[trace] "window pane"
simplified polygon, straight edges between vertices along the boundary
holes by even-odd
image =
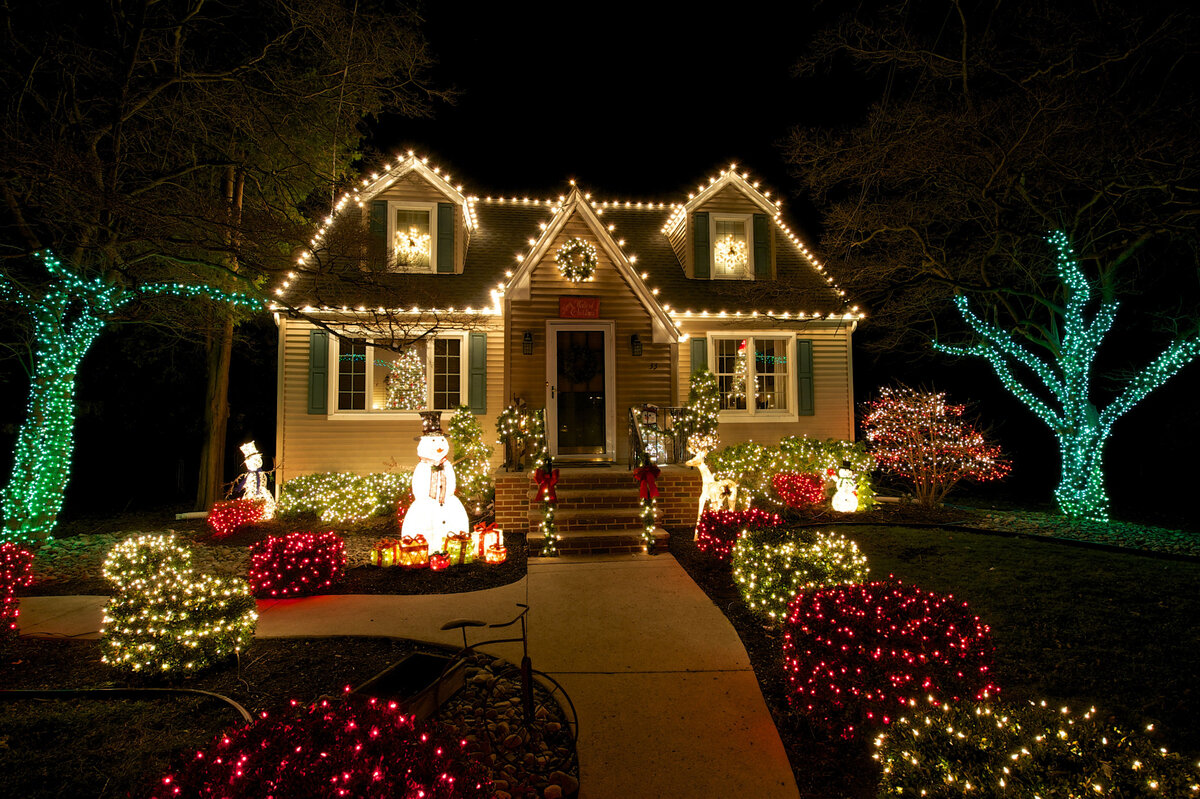
[[[365,341],[340,341],[339,346],[338,371],[338,402],[337,406],[339,410],[366,410],[366,364],[367,347]]]
[[[431,255],[430,212],[426,210],[399,209],[395,210],[394,229],[393,255],[397,268],[404,270],[425,270],[429,268]]]
[[[426,343],[421,341],[399,353],[375,347],[372,400],[372,408],[377,409],[400,410],[425,410],[427,405],[426,366]]]
[[[717,377],[721,403],[720,407],[724,410],[737,409],[746,410],[747,354],[747,341],[743,339],[716,339],[714,342],[716,366],[715,376]]]
[[[460,386],[461,380],[462,339],[446,338],[434,340],[433,378],[434,382],[433,407],[440,410],[452,410],[462,403]]]
[[[756,388],[756,398],[755,407],[764,410],[787,410],[789,364],[787,359],[788,339],[754,339],[755,359],[754,364]]]
[[[746,223],[744,220],[727,220],[717,219],[714,223],[715,228],[714,245],[714,272],[717,277],[748,277],[749,247]]]

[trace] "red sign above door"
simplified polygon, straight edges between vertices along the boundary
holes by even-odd
[[[592,319],[599,318],[600,312],[600,299],[596,297],[560,296],[559,304],[560,308],[559,318],[575,318]]]

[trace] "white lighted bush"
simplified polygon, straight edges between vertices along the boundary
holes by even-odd
[[[394,513],[401,499],[407,497],[411,484],[411,473],[375,473],[364,475],[349,473],[316,473],[299,476],[285,483],[281,490],[278,512],[281,516],[313,514],[326,523],[350,523],[364,520],[377,515]]]
[[[743,536],[733,549],[733,575],[744,600],[751,609],[776,621],[782,621],[786,618],[788,606],[797,594],[827,586],[865,582],[869,573],[867,560],[854,542],[838,534],[821,532],[803,537],[793,532],[783,537],[771,533]]]
[[[148,535],[127,539],[112,550],[102,570],[117,591],[106,606],[102,631],[102,662],[124,671],[162,675],[195,673],[245,648],[253,638],[257,619],[256,604],[245,582],[195,573],[191,566],[191,551],[170,535]]]

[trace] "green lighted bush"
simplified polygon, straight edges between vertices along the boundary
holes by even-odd
[[[931,703],[896,721],[875,739],[875,756],[884,770],[878,796],[979,797],[1041,797],[1045,799],[1069,799],[1088,796],[1133,798],[1200,796],[1200,772],[1195,765],[1154,745],[1145,735],[1130,733],[1100,718],[1094,709],[1080,715],[1043,703],[1017,707],[966,702],[946,705]]]
[[[739,540],[733,550],[733,575],[744,600],[751,609],[777,622],[786,619],[788,606],[797,594],[827,586],[865,582],[869,573],[866,557],[860,553],[855,543],[838,534],[823,532],[805,535],[793,532],[783,539],[769,531],[747,534]]]
[[[394,513],[401,499],[408,496],[411,484],[411,474],[407,472],[395,473],[375,473],[364,475],[349,473],[314,473],[293,478],[283,485],[277,510],[280,516],[289,516],[311,514],[328,523],[348,523],[362,521],[373,516]]]
[[[101,636],[103,662],[123,671],[162,675],[196,673],[246,647],[253,638],[257,619],[256,604],[245,582],[195,573],[191,566],[191,551],[175,541],[174,535],[132,537],[117,545],[104,563],[104,574],[117,591],[106,606]]]

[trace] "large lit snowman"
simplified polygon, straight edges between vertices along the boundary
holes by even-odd
[[[453,467],[449,459],[450,445],[440,427],[440,411],[422,412],[423,434],[418,440],[417,453],[420,459],[412,474],[412,492],[414,499],[404,518],[401,532],[403,536],[423,535],[428,543],[429,552],[445,552],[445,539],[448,535],[466,533],[469,529],[469,519],[463,506],[455,495],[456,479]]]

